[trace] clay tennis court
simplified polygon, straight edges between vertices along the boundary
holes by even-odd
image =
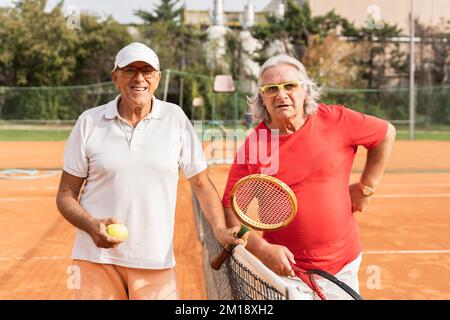
[[[450,277],[450,141],[396,141],[393,155],[381,184],[367,211],[357,214],[364,246],[363,260],[360,270],[360,287],[362,295],[368,299],[450,299],[448,284]],[[63,142],[0,142],[0,169],[17,168],[38,169],[36,179],[18,179],[21,174],[0,178],[0,293],[0,299],[71,299],[71,249],[76,230],[60,216],[56,208],[55,197],[62,167]],[[181,299],[206,299],[199,242],[196,236],[189,184],[183,177],[179,184],[175,231],[175,253],[177,262],[178,286]],[[226,181],[228,166],[212,166],[209,171],[218,189],[222,192]],[[362,169],[365,152],[361,149],[358,154],[351,180],[356,181]]]

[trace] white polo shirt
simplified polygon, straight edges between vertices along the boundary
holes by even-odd
[[[174,219],[179,167],[188,179],[207,168],[201,145],[189,120],[179,106],[153,98],[152,112],[134,128],[121,118],[117,109],[118,96],[115,100],[101,106],[88,110],[81,114],[65,146],[63,170],[75,176],[86,178],[86,182],[81,194],[80,205],[95,218],[116,217],[129,228],[129,238],[114,249],[103,249],[96,247],[91,237],[84,231],[78,230],[72,255],[74,259],[81,259],[99,263],[112,264],[135,268],[156,269],[170,268],[175,265],[173,246]]]

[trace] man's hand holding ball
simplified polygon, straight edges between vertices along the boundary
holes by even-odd
[[[90,232],[89,233],[97,247],[102,248],[113,248],[117,246],[128,238],[128,234],[127,227],[119,222],[117,218],[106,218],[102,219],[96,219],[91,222]]]
[[[107,226],[106,231],[109,235],[121,241],[123,241],[127,239],[128,237],[128,232],[127,228],[124,224],[116,223],[115,224],[111,224]]]

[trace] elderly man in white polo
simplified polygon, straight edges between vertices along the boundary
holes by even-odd
[[[217,238],[223,245],[244,242],[233,237],[238,228],[226,228],[220,198],[216,190],[206,174],[206,165],[201,145],[188,118],[179,106],[156,99],[154,95],[162,76],[158,56],[146,45],[134,42],[123,48],[117,53],[112,78],[120,94],[111,102],[85,111],[78,119],[65,146],[63,171],[57,196],[57,206],[62,215],[78,229],[72,255],[74,260],[73,264],[80,269],[80,288],[75,290],[74,299],[177,299],[173,245],[174,219],[179,167],[189,181]],[[127,226],[129,236],[125,241],[115,238],[106,231],[109,224],[121,223]]]

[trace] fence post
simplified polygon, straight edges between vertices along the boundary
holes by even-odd
[[[166,75],[164,90],[164,94],[163,99],[165,101],[167,101],[167,97],[169,85],[170,77],[170,71],[172,70],[168,69]]]
[[[414,141],[415,108],[415,104],[414,106],[415,101],[414,78],[415,67],[414,54],[414,39],[415,35],[414,20],[414,0],[410,0],[411,11],[410,14],[410,75],[409,109],[409,118],[410,122],[409,131],[409,139]]]

